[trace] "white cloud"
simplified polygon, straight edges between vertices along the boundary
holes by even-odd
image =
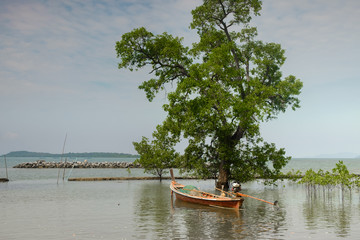
[[[360,52],[357,45],[360,40],[360,25],[354,23],[359,21],[360,11],[360,1],[324,1],[320,0],[314,1],[298,1],[292,0],[280,1],[265,1],[262,16],[256,20],[259,27],[260,38],[264,38],[269,41],[279,42],[287,51],[288,61],[293,69],[299,69],[305,76],[304,83],[311,84],[318,81],[322,83],[330,81],[334,81],[335,77],[340,78],[346,76],[352,75],[357,67],[356,62],[356,57]],[[311,82],[305,79],[309,77],[313,80]],[[334,77],[330,80],[328,75]],[[311,78],[312,74],[316,77]]]
[[[153,103],[147,103],[144,93],[136,87],[149,77],[146,70],[131,73],[124,69],[118,71],[115,49],[115,41],[120,40],[122,34],[143,25],[150,31],[157,33],[167,32],[184,38],[184,44],[189,45],[197,39],[196,33],[188,28],[192,17],[190,11],[203,2],[199,0],[158,0],[86,1],[76,0],[62,1],[18,0],[13,1],[0,1],[0,108],[7,117],[0,120],[9,133],[20,133],[12,139],[19,144],[17,151],[30,146],[40,151],[55,151],[62,146],[63,137],[68,131],[70,142],[73,136],[73,151],[91,151],[95,150],[133,152],[131,142],[143,135],[150,136],[156,124],[161,122],[164,116],[161,107],[163,96]],[[287,112],[265,129],[266,136],[289,149],[290,154],[320,154],[306,140],[310,135],[313,142],[323,142],[322,146],[312,145],[325,149],[328,142],[321,140],[333,137],[328,129],[347,119],[358,119],[359,115],[357,107],[360,103],[357,93],[359,78],[357,59],[359,55],[360,27],[357,23],[360,15],[360,2],[353,0],[342,1],[334,0],[278,0],[263,2],[262,16],[255,18],[259,31],[259,39],[281,43],[286,50],[287,62],[284,67],[284,74],[293,74],[304,80],[304,90],[301,96],[303,108],[295,112]],[[357,152],[353,148],[360,142],[353,137],[360,134],[359,127],[351,120],[344,125],[343,133],[336,131],[339,140],[344,136],[351,140],[347,143],[338,143],[339,151]],[[32,139],[36,133],[49,140],[36,142]],[[1,144],[6,151],[7,142],[3,140]],[[322,126],[318,132],[314,122]],[[341,88],[341,83],[349,87]]]

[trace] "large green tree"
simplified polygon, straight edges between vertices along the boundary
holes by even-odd
[[[166,33],[155,35],[144,28],[139,28],[123,35],[121,40],[116,43],[117,55],[120,59],[119,68],[126,68],[136,70],[147,66],[151,66],[151,79],[143,82],[139,88],[144,90],[149,101],[152,101],[155,95],[169,86],[172,90],[166,89],[167,103],[163,106],[167,116],[160,128],[167,131],[167,135],[162,135],[164,139],[175,142],[185,139],[188,145],[179,159],[180,168],[194,172],[199,176],[206,177],[216,175],[218,188],[223,184],[227,189],[230,178],[243,182],[251,180],[257,176],[267,178],[276,177],[289,160],[285,155],[284,149],[277,149],[274,144],[265,142],[260,136],[260,123],[272,119],[289,107],[294,110],[299,107],[299,96],[303,83],[292,75],[283,78],[280,68],[285,62],[284,50],[277,43],[266,43],[257,39],[257,28],[249,26],[252,17],[260,15],[261,1],[257,0],[204,0],[202,5],[192,11],[193,19],[190,28],[197,31],[200,40],[189,47],[182,45],[182,39]],[[169,144],[169,151],[175,145]]]

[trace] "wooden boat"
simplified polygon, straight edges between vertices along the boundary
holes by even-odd
[[[192,186],[185,186],[176,182],[173,176],[172,168],[170,171],[172,177],[172,181],[170,185],[171,193],[174,193],[177,199],[188,202],[217,207],[228,208],[238,209],[241,207],[244,200],[242,197],[231,197],[221,196],[201,191],[196,188]]]

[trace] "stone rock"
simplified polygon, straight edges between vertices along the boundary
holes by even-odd
[[[135,164],[132,162],[95,162],[91,163],[86,160],[83,162],[78,161],[74,162],[47,162],[44,160],[38,160],[35,162],[29,162],[21,163],[13,167],[14,168],[141,168],[141,164]]]

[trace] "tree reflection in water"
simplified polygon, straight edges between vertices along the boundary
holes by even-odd
[[[328,229],[328,231],[333,231],[337,237],[345,237],[349,236],[351,229],[351,225],[352,219],[358,212],[358,208],[354,206],[353,201],[352,202],[354,196],[349,192],[344,194],[339,190],[335,189],[330,191],[325,192],[318,190],[307,191],[307,201],[303,203],[303,212],[305,220],[306,227],[310,230]]]

